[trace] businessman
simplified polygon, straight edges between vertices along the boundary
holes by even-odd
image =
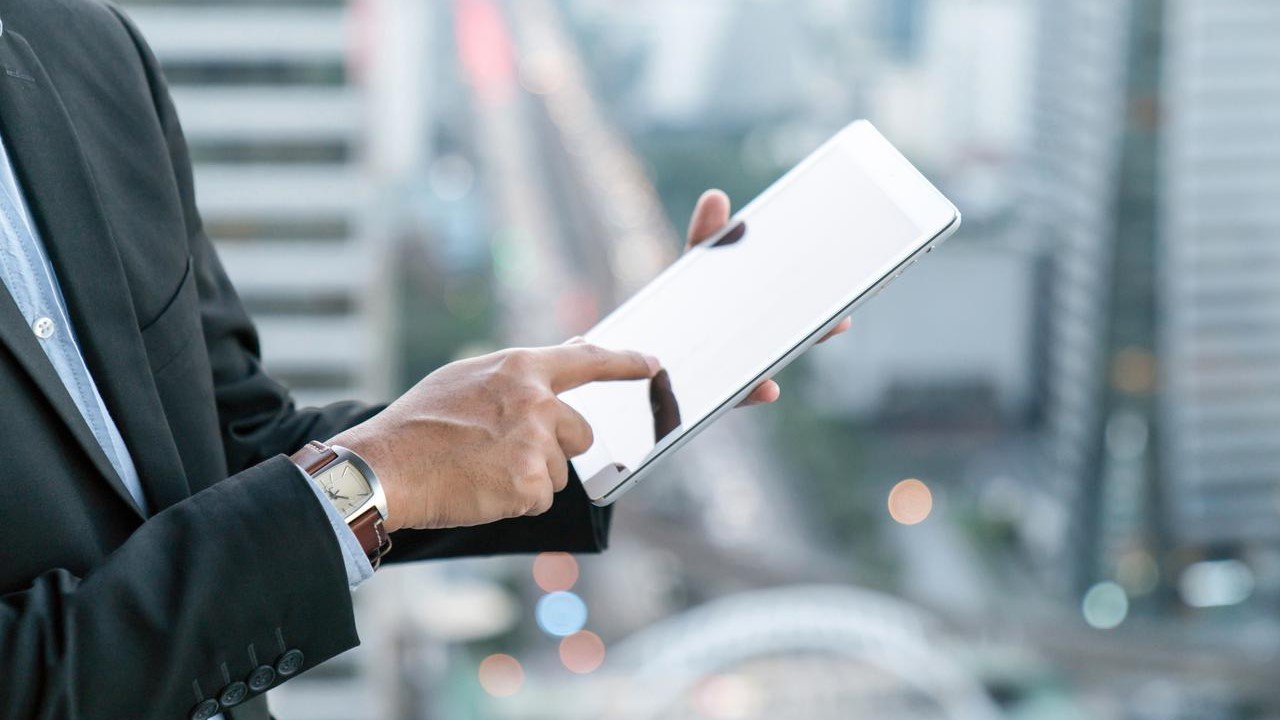
[[[158,65],[137,31],[117,9],[94,0],[0,0],[0,426],[0,719],[260,720],[269,716],[261,693],[357,644],[350,595],[381,563],[478,554],[602,550],[610,514],[589,504],[565,460],[591,445],[591,429],[555,394],[584,383],[655,376],[657,359],[575,343],[549,348],[511,350],[444,366],[388,407],[344,403],[303,410],[260,367],[257,337],[201,226],[187,147]],[[728,199],[713,191],[700,200],[689,232],[692,243],[728,222]],[[749,400],[771,402],[779,390],[768,381]]]

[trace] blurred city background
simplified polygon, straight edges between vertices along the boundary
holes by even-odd
[[[199,198],[207,226],[263,333],[267,365],[308,404],[352,396],[387,400],[442,363],[504,346],[557,343],[585,329],[674,258],[698,193],[720,186],[741,205],[849,120],[870,117],[966,214],[960,234],[855,316],[853,331],[786,370],[778,406],[737,412],[698,439],[618,507],[609,554],[483,559],[385,570],[356,596],[363,646],[272,693],[281,720],[658,718],[866,718],[980,720],[1259,720],[1280,718],[1280,115],[1280,2],[1254,0],[132,0],[125,2],[164,64],[196,159]]]

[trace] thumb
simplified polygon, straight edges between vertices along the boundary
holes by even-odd
[[[705,192],[699,199],[692,215],[688,232],[686,248],[691,248],[714,235],[718,231],[728,224],[730,218],[731,204],[729,197],[722,191],[717,189],[712,189]]]

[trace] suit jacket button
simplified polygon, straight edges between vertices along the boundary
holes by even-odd
[[[303,665],[304,659],[303,653],[297,649],[291,649],[279,657],[275,665],[276,672],[282,677],[289,677],[300,671]]]
[[[262,665],[255,669],[250,675],[248,679],[248,686],[251,691],[255,693],[260,693],[271,687],[275,680],[276,676],[276,672],[274,668],[269,665]]]
[[[219,701],[223,707],[232,707],[244,701],[248,694],[248,687],[244,682],[236,681],[223,688],[219,696]]]
[[[208,720],[218,713],[220,709],[219,701],[212,699],[207,699],[198,704],[191,712],[189,716],[190,720]]]

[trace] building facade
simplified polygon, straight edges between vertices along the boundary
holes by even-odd
[[[1280,5],[1266,0],[1237,0],[1227,3],[1202,0],[1170,0],[1166,25],[1168,34],[1163,91],[1164,139],[1161,150],[1161,194],[1159,209],[1162,242],[1162,362],[1167,422],[1164,453],[1168,487],[1170,532],[1179,546],[1203,548],[1206,556],[1260,551],[1280,539],[1280,203],[1280,136],[1280,76],[1274,71],[1280,64]]]
[[[1153,213],[1149,196],[1156,130],[1141,115],[1155,102],[1153,68],[1142,65],[1156,4],[1142,1],[1076,0],[1042,4],[1032,152],[1030,222],[1052,263],[1047,292],[1044,381],[1047,440],[1046,482],[1063,509],[1040,558],[1060,591],[1076,590],[1114,571],[1106,565],[1123,544],[1145,552],[1147,525],[1138,517],[1154,471],[1151,446],[1154,340],[1152,283]]]
[[[260,331],[267,370],[294,390],[300,405],[317,404],[354,397],[384,396],[390,363],[386,283],[382,275],[383,248],[373,215],[375,189],[366,147],[370,131],[366,89],[361,82],[353,53],[359,42],[351,12],[343,0],[304,3],[240,2],[145,2],[126,6],[164,67],[192,151],[199,204],[205,227]]]
[[[1067,511],[1057,543],[1065,587],[1081,589],[1099,580],[1115,579],[1133,595],[1175,599],[1186,568],[1204,560],[1273,558],[1280,522],[1280,454],[1275,441],[1280,415],[1280,220],[1273,198],[1280,190],[1280,149],[1271,132],[1280,116],[1280,83],[1272,71],[1280,54],[1271,39],[1280,28],[1280,7],[1261,0],[1221,3],[1198,0],[1074,1],[1041,4],[1043,28],[1040,52],[1031,223],[1054,264],[1049,296],[1045,381],[1048,425],[1048,474]]]

